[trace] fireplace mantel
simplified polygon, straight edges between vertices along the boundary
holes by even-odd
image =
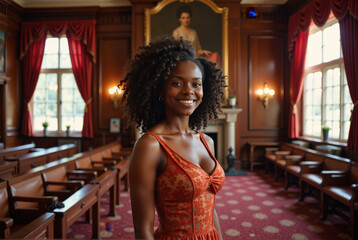
[[[240,108],[223,108],[218,120],[218,121],[210,123],[208,125],[204,132],[209,133],[217,133],[217,141],[216,145],[217,145],[216,153],[217,159],[221,165],[225,168],[227,167],[226,157],[229,152],[228,150],[230,146],[233,150],[233,153],[235,153],[235,145],[236,147],[235,138],[236,133],[235,128],[237,119],[237,115],[243,110]]]

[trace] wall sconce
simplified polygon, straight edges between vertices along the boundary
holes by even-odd
[[[273,98],[272,97],[275,93],[276,92],[272,89],[269,89],[266,82],[264,84],[264,89],[258,89],[256,92],[256,93],[259,97],[263,104],[265,109],[267,109],[268,108],[269,98]]]
[[[121,89],[117,86],[113,86],[113,87],[109,89],[109,91],[110,97],[113,102],[113,108],[116,109],[118,108],[120,99]]]

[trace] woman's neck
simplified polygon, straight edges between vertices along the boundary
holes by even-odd
[[[192,130],[189,126],[189,116],[188,118],[182,119],[164,119],[162,123],[164,128],[163,130],[169,134],[174,134],[178,133],[183,134],[191,134],[192,132]]]

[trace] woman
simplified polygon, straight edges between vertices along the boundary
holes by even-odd
[[[194,50],[189,42],[172,38],[165,38],[141,48],[130,66],[129,72],[121,84],[124,89],[124,99],[131,118],[145,134],[135,143],[130,164],[130,187],[132,211],[136,239],[222,239],[219,221],[214,205],[215,194],[222,188],[225,176],[223,170],[214,157],[213,139],[195,130],[206,126],[209,119],[217,119],[223,97],[224,77],[221,70],[217,69],[214,64],[204,59],[195,59]],[[157,210],[159,221],[159,226],[154,234],[155,209]]]
[[[204,57],[217,64],[220,69],[221,66],[221,60],[219,54],[216,52],[212,52],[208,50],[203,50],[200,44],[199,38],[196,31],[189,26],[190,24],[191,19],[192,15],[192,11],[190,7],[186,4],[181,4],[177,9],[176,15],[179,20],[180,24],[180,26],[173,30],[172,35],[175,39],[180,39],[181,37],[190,42],[191,42],[194,49],[197,57]]]

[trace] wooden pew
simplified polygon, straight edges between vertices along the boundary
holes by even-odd
[[[267,174],[270,170],[272,166],[274,166],[276,161],[283,158],[284,155],[288,155],[291,154],[291,153],[293,146],[288,143],[280,143],[279,147],[271,147],[265,148],[265,158],[266,172]]]
[[[292,163],[291,163],[286,166],[286,170],[285,174],[287,186],[284,187],[287,189],[294,178],[298,179],[298,181],[299,181],[301,174],[301,168],[303,165],[310,164],[322,163],[325,157],[325,154],[317,152],[317,151],[310,149],[305,149],[305,155],[297,161],[300,164],[295,164],[295,160],[291,159]]]
[[[84,187],[77,191],[63,202],[64,206],[63,208],[58,208],[54,209],[55,216],[55,238],[62,239],[66,239],[66,233],[67,229],[89,210],[92,209],[92,238],[97,239],[99,238],[99,226],[100,216],[99,209],[99,200],[98,196],[99,186],[98,184],[88,184],[84,186]]]
[[[301,165],[300,186],[300,201],[304,200],[305,196],[311,193],[311,187],[318,189],[321,193],[322,187],[322,171],[325,171],[325,173],[335,173],[337,174],[348,173],[351,163],[349,159],[344,158],[328,154],[327,155],[322,162],[317,162],[309,164],[303,164]],[[308,188],[308,194],[306,191]]]
[[[76,159],[75,164],[76,162],[76,169],[79,170],[90,171],[94,171],[98,172],[98,178],[97,178],[93,181],[92,182],[100,185],[100,198],[106,191],[110,190],[110,197],[111,195],[110,202],[110,214],[114,216],[115,214],[114,208],[115,208],[116,201],[117,182],[116,180],[119,174],[118,173],[117,169],[112,166],[111,168],[103,167],[96,167],[95,163],[93,163],[90,157],[92,153],[92,152],[93,151],[89,152],[87,156],[83,156],[82,158]],[[107,163],[103,163],[104,166]],[[111,173],[106,173],[109,172]]]
[[[18,168],[18,174],[23,174],[34,168],[38,166],[41,166],[60,157],[62,157],[62,155],[68,156],[72,154],[76,149],[76,145],[74,144],[68,144],[66,145],[58,146],[47,149],[43,151],[33,152],[25,154],[20,156],[10,157],[6,157],[5,160],[9,162],[17,162]]]
[[[125,191],[128,191],[129,187],[129,159],[121,156],[117,155],[117,157],[113,157],[110,147],[109,149],[108,147],[104,149],[98,149],[102,151],[97,150],[90,154],[90,158],[91,158],[93,164],[101,164],[105,166],[110,169],[115,169],[117,170],[116,189],[117,194],[116,197],[116,204],[119,205],[120,203],[120,194],[121,180],[123,179],[125,183]]]
[[[15,157],[19,156],[35,151],[35,145],[34,143],[30,143],[30,144],[21,145],[16,147],[8,148],[1,150],[0,151],[0,163],[4,162],[6,157]]]
[[[7,183],[3,181],[0,185],[0,239],[6,239],[10,238],[15,239],[52,239],[54,236],[54,225],[53,227],[55,216],[53,213],[45,213],[41,215],[37,218],[24,224],[18,224],[18,220],[10,214],[9,197],[7,189]]]
[[[5,180],[10,178],[16,175],[18,171],[18,166],[17,162],[2,162],[4,163],[0,164],[0,182],[5,181]]]
[[[4,147],[4,143],[0,143],[0,150],[2,150],[6,147]]]
[[[48,156],[47,162],[51,162],[66,157],[70,157],[77,153],[77,145],[75,144],[65,144],[59,146],[53,147],[46,149]]]
[[[41,171],[30,173],[8,180],[8,185],[10,192],[11,205],[16,217],[21,217],[22,220],[30,220],[46,212],[54,212],[55,214],[54,234],[55,238],[66,239],[66,229],[70,226],[89,210],[92,209],[92,229],[94,238],[98,238],[99,230],[99,219],[98,196],[99,184],[88,184],[83,187],[74,193],[60,204],[59,204],[57,196],[44,196],[45,192]]]
[[[116,196],[116,181],[117,171],[115,170],[109,170],[104,173],[97,178],[93,181],[92,180],[92,184],[97,184],[99,185],[98,196],[99,201],[98,202],[98,208],[100,208],[100,200],[103,195],[108,191],[109,191],[110,195],[110,204],[108,216],[115,216],[116,214],[115,210]]]
[[[61,165],[50,169],[49,171],[45,171],[41,173],[45,189],[45,195],[55,195],[59,197],[60,201],[64,201],[66,199],[75,192],[84,186],[85,182],[84,181],[71,179],[71,173],[73,172],[68,172],[65,165]]]
[[[327,217],[329,204],[329,199],[333,200],[338,203],[349,208],[350,212],[350,216],[346,216],[342,214],[342,211],[334,211],[339,215],[344,218],[350,222],[350,228],[352,237],[358,237],[354,235],[354,227],[357,220],[355,219],[354,206],[358,199],[358,191],[357,187],[358,181],[358,162],[351,162],[351,166],[349,171],[344,173],[334,173],[322,171],[322,180],[321,203],[321,218],[324,219]],[[335,208],[331,209],[335,210]]]

